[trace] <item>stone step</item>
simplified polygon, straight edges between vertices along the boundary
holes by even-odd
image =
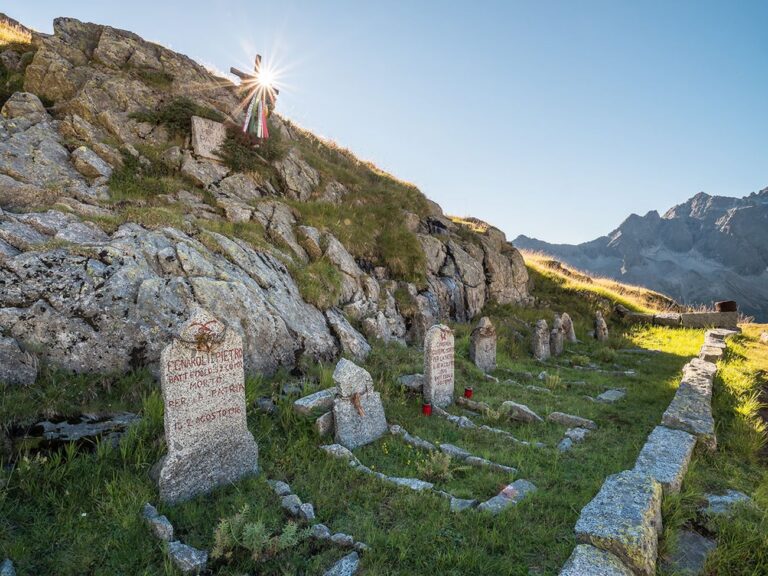
[[[527,480],[519,479],[508,485],[497,495],[482,503],[478,506],[478,510],[490,512],[495,515],[510,506],[517,504],[529,494],[537,490],[536,486]]]

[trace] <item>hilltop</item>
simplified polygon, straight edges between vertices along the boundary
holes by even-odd
[[[644,286],[663,293],[684,304],[710,306],[714,301],[731,299],[738,301],[741,311],[761,321],[768,319],[768,188],[741,198],[711,196],[702,192],[661,215],[654,210],[643,216],[631,215],[617,228],[607,235],[578,245],[554,244],[520,235],[513,241],[517,247],[545,253],[590,273]]]

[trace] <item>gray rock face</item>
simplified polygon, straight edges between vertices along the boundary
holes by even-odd
[[[649,576],[655,574],[658,534],[661,529],[661,485],[651,477],[634,471],[626,471],[614,475],[608,476],[600,490],[593,500],[583,508],[575,528],[576,536],[578,541],[610,552],[638,574]]]
[[[547,418],[548,421],[553,422],[570,427],[583,428],[590,430],[597,430],[597,424],[591,420],[587,419],[581,417],[560,412],[552,412]]]
[[[242,338],[206,312],[200,311],[192,316],[183,326],[178,338],[163,351],[161,361],[161,383],[165,407],[164,424],[168,453],[161,466],[159,478],[160,497],[163,501],[174,503],[205,493],[220,485],[231,483],[246,475],[258,473],[258,449],[254,439],[247,427],[244,379]]]
[[[765,249],[768,239],[765,223],[768,213],[768,188],[741,198],[711,196],[702,192],[660,216],[655,210],[643,216],[632,215],[609,235],[578,245],[555,245],[524,237],[515,238],[515,245],[523,248],[543,251],[582,270],[660,291],[683,303],[711,305],[714,300],[735,299],[744,313],[755,316],[760,323],[768,320],[768,253]]]
[[[319,184],[320,180],[317,171],[307,164],[302,157],[298,149],[292,148],[284,158],[276,163],[276,167],[284,183],[289,197],[296,200],[305,201],[309,200],[314,190]]]
[[[496,330],[488,317],[483,317],[475,328],[471,333],[469,353],[471,359],[479,369],[486,373],[495,370],[496,366]]]
[[[550,340],[550,333],[546,321],[540,318],[536,323],[532,336],[532,353],[535,359],[542,361],[549,359],[551,355]]]
[[[298,288],[283,264],[272,255],[256,251],[242,241],[210,234],[227,258],[221,257],[193,238],[171,227],[152,232],[133,224],[125,224],[105,242],[77,243],[86,236],[72,237],[80,249],[73,252],[63,248],[27,252],[32,246],[48,241],[61,232],[71,229],[74,217],[50,211],[25,220],[23,215],[0,214],[0,238],[16,248],[20,253],[0,261],[0,324],[9,336],[42,351],[43,357],[54,365],[77,372],[121,372],[139,364],[156,367],[161,351],[188,311],[201,305],[243,334],[245,367],[248,372],[273,372],[281,366],[292,366],[303,353],[317,359],[331,359],[339,351],[322,313],[302,300]]]
[[[704,573],[705,564],[708,554],[715,549],[717,545],[715,541],[690,530],[682,530],[677,537],[675,549],[663,563],[665,570],[679,576],[698,576]]]
[[[659,482],[667,493],[675,493],[679,492],[696,443],[696,437],[683,431],[670,429],[663,426],[658,426],[651,432],[636,461],[635,470],[650,475]]]
[[[371,350],[371,346],[362,335],[353,328],[342,314],[337,309],[330,309],[325,312],[326,317],[333,332],[340,342],[343,353],[352,357],[355,361],[362,362],[366,359]]]
[[[0,382],[9,385],[31,386],[35,382],[38,370],[38,365],[36,359],[30,354],[22,350],[14,338],[6,337],[0,337]]]
[[[634,576],[632,571],[627,568],[617,557],[609,552],[584,544],[580,544],[575,547],[573,552],[566,563],[560,571],[559,576]]]
[[[424,346],[424,378],[423,391],[424,401],[440,408],[447,406],[453,402],[454,386],[454,336],[449,327],[444,325],[435,325],[429,329],[425,337]]]
[[[200,574],[205,570],[208,557],[207,551],[199,550],[178,541],[173,541],[168,544],[167,551],[174,565],[185,575],[190,574],[195,575]]]
[[[501,411],[509,416],[511,419],[529,423],[543,422],[543,419],[531,409],[525,405],[510,401],[504,401],[501,406]]]
[[[324,576],[353,576],[357,571],[359,567],[359,556],[357,552],[351,552],[333,565],[329,570],[325,572]]]
[[[73,151],[71,155],[72,162],[75,168],[84,176],[89,179],[102,178],[108,178],[112,173],[112,167],[102,159],[93,151],[85,146],[81,146]]]

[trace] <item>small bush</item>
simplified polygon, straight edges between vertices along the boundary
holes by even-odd
[[[583,367],[589,365],[591,361],[589,356],[583,355],[573,355],[571,358],[572,365],[577,366],[581,366]]]
[[[292,275],[298,286],[303,299],[321,310],[325,310],[339,304],[342,294],[342,278],[341,273],[328,259],[322,258],[303,267],[292,267]]]
[[[595,357],[600,361],[606,363],[614,362],[616,359],[618,354],[614,349],[606,347],[600,347],[595,353]]]
[[[146,84],[151,87],[159,89],[166,89],[171,85],[174,79],[174,76],[168,72],[145,68],[135,69],[136,75]]]
[[[131,114],[130,117],[138,121],[165,126],[170,136],[186,137],[191,135],[191,116],[197,116],[221,122],[225,121],[224,116],[216,110],[198,104],[186,97],[182,97],[173,100],[155,110],[148,110]]]
[[[281,159],[285,154],[285,149],[278,130],[274,130],[269,139],[261,141],[245,133],[238,127],[234,125],[227,125],[227,136],[224,142],[217,152],[225,165],[234,171],[245,172],[253,172],[265,169],[265,162],[271,162]]]
[[[417,463],[417,470],[420,477],[432,482],[447,482],[453,479],[454,473],[450,456],[442,452],[434,451],[424,460]]]
[[[239,513],[231,517],[221,519],[214,533],[215,543],[211,553],[212,558],[229,560],[240,552],[248,552],[255,563],[276,556],[281,551],[294,547],[307,536],[306,531],[300,530],[297,524],[289,522],[280,533],[273,534],[263,521],[254,514],[249,505],[246,504]]]

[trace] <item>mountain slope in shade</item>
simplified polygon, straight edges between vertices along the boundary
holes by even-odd
[[[554,244],[521,235],[513,241],[516,247],[529,250],[541,251],[583,270],[660,291],[686,304],[710,304],[715,300],[733,299],[738,301],[742,311],[755,317],[759,321],[768,321],[768,188],[741,198],[711,196],[702,192],[683,203],[672,208],[662,215],[655,211],[648,212],[645,216],[631,215],[617,228],[608,235],[579,245]]]

